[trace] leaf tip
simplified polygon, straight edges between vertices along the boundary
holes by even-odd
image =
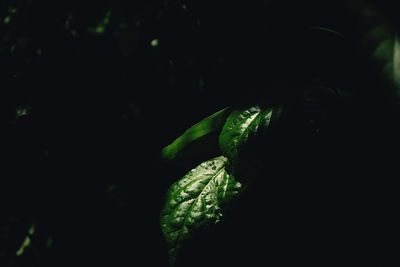
[[[161,156],[163,159],[172,160],[176,157],[176,153],[174,151],[170,146],[169,144],[168,146],[167,146],[162,149]]]

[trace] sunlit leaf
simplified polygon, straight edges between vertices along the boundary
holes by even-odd
[[[237,196],[242,187],[240,183],[235,180],[233,176],[227,173],[225,167],[227,160],[225,157],[218,157],[203,163],[196,168],[192,170],[180,180],[171,186],[168,192],[166,204],[162,213],[161,220],[161,225],[166,239],[169,245],[171,264],[173,265],[178,251],[183,242],[192,236],[195,231],[202,228],[207,225],[218,223],[221,219],[224,206]]]
[[[208,117],[196,124],[190,128],[183,134],[163,149],[162,154],[163,158],[170,159],[174,159],[177,155],[183,149],[189,144],[196,140],[217,130],[221,129],[224,122],[230,111],[229,107],[222,110]]]
[[[237,159],[240,148],[246,143],[249,138],[253,135],[261,128],[265,128],[269,126],[271,121],[272,116],[275,111],[273,108],[263,109],[258,106],[254,106],[247,109],[237,110],[233,111],[226,121],[219,138],[220,147],[224,155],[233,161]]]

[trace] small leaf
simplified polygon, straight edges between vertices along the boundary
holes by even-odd
[[[102,20],[98,22],[96,27],[90,27],[88,28],[89,32],[100,35],[105,33],[110,23],[110,20],[112,12],[111,10],[108,10],[103,19],[104,20]]]
[[[223,154],[233,161],[236,161],[240,149],[242,145],[246,143],[250,137],[256,133],[260,128],[264,128],[269,127],[274,110],[275,109],[271,108],[264,110],[257,106],[246,109],[233,111],[231,115],[228,118],[224,126],[219,138],[219,143]]]
[[[32,242],[32,238],[35,233],[35,226],[33,223],[28,230],[28,234],[25,238],[19,249],[17,250],[15,255],[18,256],[22,256],[25,251],[31,246]]]
[[[229,107],[217,112],[201,121],[190,128],[183,134],[162,150],[162,154],[163,158],[170,159],[174,159],[181,150],[194,141],[215,131],[220,129],[230,111]]]
[[[186,240],[191,237],[194,231],[200,229],[209,224],[214,224],[219,222],[222,216],[222,210],[225,204],[234,199],[241,189],[241,184],[234,179],[234,177],[226,172],[225,167],[227,160],[225,157],[218,157],[203,163],[196,168],[192,170],[180,180],[171,186],[167,195],[167,201],[161,216],[161,226],[166,239],[169,245],[171,265],[173,265],[178,251],[182,243]]]

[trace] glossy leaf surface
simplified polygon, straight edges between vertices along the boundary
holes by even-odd
[[[228,118],[224,126],[220,136],[219,141],[220,147],[224,155],[228,157],[231,160],[235,161],[238,157],[238,153],[242,145],[246,143],[249,138],[253,135],[261,128],[265,128],[269,126],[271,121],[272,115],[275,110],[271,108],[263,110],[259,106],[255,106],[250,108],[241,110],[235,110]]]
[[[168,192],[166,204],[162,213],[161,222],[162,229],[170,248],[170,254],[171,262],[173,265],[177,253],[182,243],[189,238],[197,230],[202,228],[207,225],[217,223],[221,220],[223,207],[236,197],[241,189],[241,184],[234,179],[234,177],[226,172],[225,167],[227,160],[225,157],[217,157],[217,158],[207,161],[192,170],[180,180],[171,186]]]

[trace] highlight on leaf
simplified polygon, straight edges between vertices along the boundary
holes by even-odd
[[[183,134],[162,150],[162,157],[166,159],[174,159],[186,146],[195,141],[211,133],[221,129],[224,122],[230,111],[230,108],[226,108],[219,111],[204,119],[187,130]]]
[[[278,109],[273,108],[263,109],[258,106],[254,106],[247,109],[237,110],[233,111],[231,115],[228,118],[219,137],[219,141],[220,147],[224,155],[234,162],[237,160],[238,154],[240,149],[248,140],[251,136],[257,133],[260,128],[265,128],[269,127],[273,115]]]
[[[218,223],[223,216],[223,211],[225,206],[236,197],[243,187],[232,175],[228,174],[225,168],[228,161],[225,157],[221,156],[205,162],[192,170],[181,179],[171,186],[167,194],[167,200],[161,216],[161,226],[169,247],[171,265],[173,265],[181,244],[191,237],[195,231],[203,228],[209,225]]]

